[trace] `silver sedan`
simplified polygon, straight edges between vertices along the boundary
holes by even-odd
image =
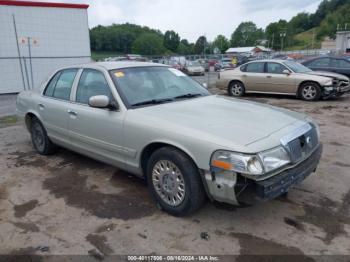
[[[151,194],[160,207],[169,213],[178,216],[189,214],[202,206],[206,199],[238,205],[241,192],[251,187],[259,198],[270,199],[285,193],[296,183],[301,181],[315,170],[320,158],[322,149],[317,124],[305,115],[269,106],[237,99],[212,95],[202,86],[178,70],[162,65],[138,62],[106,62],[63,68],[53,73],[39,90],[26,91],[19,94],[17,104],[18,115],[23,118],[32,138],[34,148],[43,156],[54,153],[58,145],[112,165],[147,179]]]

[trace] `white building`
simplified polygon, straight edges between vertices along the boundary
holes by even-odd
[[[241,47],[229,48],[226,52],[226,54],[247,54],[254,55],[257,53],[267,53],[272,51],[272,50],[263,46],[254,46],[250,47]]]
[[[54,70],[62,66],[90,62],[91,58],[87,11],[88,5],[78,4],[73,4],[19,1],[15,0],[9,1],[0,0],[0,94],[7,93],[15,93],[25,89],[37,88]]]

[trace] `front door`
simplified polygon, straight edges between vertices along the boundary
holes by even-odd
[[[106,75],[101,71],[93,69],[84,69],[81,73],[76,89],[75,103],[72,103],[68,111],[69,119],[69,133],[72,145],[79,151],[105,162],[115,164],[121,167],[125,162],[125,151],[123,147],[123,126],[124,112],[117,109],[97,108],[90,107],[88,103],[90,97],[98,95],[104,95],[110,98],[111,101],[115,101],[109,85],[106,79]]]
[[[276,93],[295,94],[296,92],[295,77],[294,79],[293,73],[289,70],[283,65],[279,63],[275,62],[267,62],[266,65],[266,76],[265,74],[266,79],[264,88],[270,92],[272,93]],[[289,74],[284,73],[285,69],[286,70],[290,72]]]

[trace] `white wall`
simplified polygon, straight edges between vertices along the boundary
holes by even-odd
[[[12,14],[14,14],[16,19],[17,31],[19,37],[31,37],[37,40],[37,44],[31,46],[32,60],[32,66],[34,82],[34,87],[38,87],[40,83],[44,81],[50,73],[59,67],[67,65],[90,62],[90,50],[87,9],[76,9],[44,7],[34,7],[6,6],[0,5],[0,94],[5,93],[20,92],[23,88],[13,23]],[[20,48],[21,56],[27,57],[26,62],[29,79],[31,83],[29,56],[27,45],[20,44]],[[24,63],[22,63],[23,72],[25,73]]]

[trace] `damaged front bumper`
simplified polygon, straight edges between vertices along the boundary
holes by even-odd
[[[258,180],[254,180],[250,178],[246,178],[241,175],[231,171],[223,171],[215,172],[205,171],[203,177],[208,195],[213,200],[235,205],[239,205],[239,198],[245,191],[252,195],[259,200],[269,200],[277,197],[289,191],[290,188],[302,182],[307,177],[316,170],[322,154],[322,143],[317,148],[307,159],[293,167],[283,170],[279,173],[265,179]]]
[[[325,86],[323,89],[323,98],[327,99],[328,98],[333,97],[337,97],[343,95],[345,93],[350,92],[350,85],[345,86],[339,85],[337,86]]]

